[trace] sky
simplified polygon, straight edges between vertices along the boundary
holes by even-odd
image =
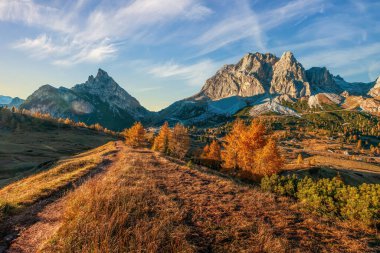
[[[334,76],[339,74],[348,81],[374,81],[380,74],[380,1],[376,0],[297,0],[289,1],[267,0],[52,0],[0,0],[0,94],[25,98],[42,85],[50,84],[56,87],[63,86],[68,88],[86,81],[89,75],[95,75],[99,67],[103,69],[146,108],[157,111],[176,101],[190,96],[199,91],[206,80],[225,64],[235,63],[248,52],[270,52],[280,57],[284,51],[291,51],[306,69],[315,66],[326,66]]]

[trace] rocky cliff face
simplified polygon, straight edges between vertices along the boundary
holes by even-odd
[[[327,92],[332,93],[336,93],[340,94],[343,90],[334,80],[334,76],[324,67],[313,67],[308,70],[306,70],[306,77],[310,85],[313,94],[314,93]]]
[[[329,93],[340,93],[344,91],[335,80],[333,75],[325,68],[321,68],[315,67],[305,71],[301,63],[299,63],[291,52],[285,52],[280,59],[274,55],[269,53],[265,54],[257,53],[245,55],[237,64],[226,65],[217,72],[214,76],[207,80],[205,84],[199,93],[190,99],[199,100],[206,99],[217,100],[233,96],[249,97],[262,94],[283,95],[287,95],[293,98],[298,98],[322,92]]]
[[[273,66],[273,74],[270,91],[273,94],[287,94],[293,97],[297,98],[305,96],[309,96],[311,94],[310,90],[310,86],[307,81],[305,71],[301,64],[298,62],[296,60],[291,52],[285,52],[277,63]]]
[[[368,94],[369,95],[373,97],[379,97],[380,95],[380,77],[378,77],[373,87],[373,89],[372,87]]]
[[[249,97],[254,95],[263,94],[269,90],[270,82],[273,71],[273,66],[278,60],[278,58],[271,54],[264,54],[257,53],[253,54],[247,54],[235,65],[226,65],[215,74],[214,76],[207,80],[200,93],[192,97],[197,100],[207,98],[212,100],[216,100],[228,97],[235,96]]]
[[[366,96],[367,92],[372,97],[380,96],[380,77],[374,87],[375,82],[367,83],[349,83],[339,76],[334,76],[324,67],[313,67],[307,70],[299,63],[291,52],[286,52],[279,58],[272,54],[250,53],[244,56],[238,63],[224,66],[212,77],[207,80],[199,93],[189,98],[177,102],[159,112],[158,118],[172,121],[189,122],[193,123],[194,119],[205,120],[210,119],[216,115],[231,115],[248,105],[253,106],[264,104],[261,111],[270,110],[281,113],[288,111],[283,108],[274,105],[279,104],[283,101],[293,102],[299,100],[307,100],[309,107],[322,107],[327,104],[341,106],[347,101],[357,101],[352,96]],[[369,100],[363,97],[356,107],[368,112],[377,114],[377,100]]]
[[[89,124],[99,123],[108,128],[116,130],[120,130],[131,125],[135,121],[142,120],[151,113],[140,105],[138,101],[123,89],[104,71],[100,69],[95,77],[90,76],[85,83],[76,85],[71,89],[61,87],[57,88],[50,85],[45,85],[41,87],[30,96],[27,99],[20,107],[23,108],[44,113],[48,113],[55,117],[69,118]]]

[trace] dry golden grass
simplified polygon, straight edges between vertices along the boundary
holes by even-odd
[[[91,180],[68,196],[68,199],[63,217],[63,224],[56,234],[40,251],[45,252],[194,252],[195,248],[185,239],[189,231],[187,227],[181,224],[184,214],[173,201],[162,193],[146,175],[143,170],[143,165],[140,160],[135,160],[129,165],[119,164],[103,177]]]
[[[51,169],[26,178],[9,185],[0,190],[0,221],[5,214],[9,212],[17,212],[43,198],[47,197],[83,176],[98,166],[105,161],[104,155],[108,153],[116,150],[114,141],[107,144],[69,159],[61,161]]]
[[[375,172],[380,172],[380,166],[377,165],[364,162],[356,161],[345,159],[333,158],[335,157],[321,156],[317,155],[309,158],[305,159],[305,163],[307,164],[309,163],[313,165],[331,166],[344,169],[360,171]]]
[[[303,212],[289,198],[278,198],[272,194],[262,192],[254,187],[236,182],[218,173],[200,167],[193,169],[187,167],[175,160],[169,160],[151,151],[123,149],[121,155],[125,156],[105,173],[90,180],[68,195],[60,227],[54,235],[42,245],[40,252],[279,252],[369,252],[377,251],[369,246],[372,231],[349,224],[320,218]]]

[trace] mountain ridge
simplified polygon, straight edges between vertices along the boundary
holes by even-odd
[[[256,111],[251,111],[250,115],[256,115],[273,110],[277,113],[295,115],[290,109],[281,105],[282,101],[293,102],[306,99],[309,107],[321,107],[325,104],[335,104],[339,106],[353,108],[377,115],[380,113],[380,101],[376,99],[380,94],[380,77],[375,82],[363,83],[348,83],[340,75],[335,76],[325,67],[312,67],[306,70],[292,53],[287,51],[280,57],[270,53],[249,53],[245,55],[235,64],[227,64],[220,68],[213,76],[206,80],[200,91],[193,96],[177,101],[158,112],[152,112],[143,107],[136,98],[132,96],[115,82],[106,71],[99,69],[96,76],[90,75],[85,83],[77,84],[70,89],[62,87],[56,88],[50,85],[43,85],[30,96],[19,108],[51,114],[55,117],[66,117],[82,121],[89,124],[100,123],[106,127],[115,130],[120,130],[131,125],[135,121],[141,121],[149,125],[158,125],[168,120],[171,124],[178,122],[188,125],[220,122],[232,116],[240,110],[248,106],[260,109]]]
[[[43,85],[31,95],[25,101],[20,108],[44,113],[48,113],[55,117],[70,118],[77,121],[82,121],[88,124],[100,123],[103,126],[113,130],[120,130],[133,124],[134,121],[143,120],[150,112],[140,105],[138,101],[122,88],[103,70],[99,69],[96,77],[90,75],[87,81],[83,83],[74,85],[71,89],[63,87],[56,88],[50,85]]]

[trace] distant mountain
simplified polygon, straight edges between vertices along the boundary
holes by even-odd
[[[325,104],[334,104],[342,107],[346,101],[353,100],[358,101],[355,108],[375,114],[379,113],[380,102],[376,99],[380,94],[380,77],[377,82],[361,83],[349,83],[339,76],[334,76],[324,67],[313,67],[307,70],[299,63],[291,52],[286,52],[279,58],[272,54],[250,53],[246,55],[236,64],[225,65],[206,81],[200,92],[189,98],[178,101],[159,112],[156,122],[167,120],[171,122],[181,122],[185,124],[197,124],[202,122],[230,116],[248,106],[252,107],[250,115],[254,116],[271,111],[281,114],[295,115],[292,110],[281,105],[282,101],[293,102],[300,100],[307,100],[309,107],[321,106]],[[360,99],[352,99],[358,95]]]
[[[6,96],[0,95],[0,104],[4,105],[9,104],[12,100],[13,98],[9,96]]]
[[[99,69],[96,77],[91,75],[85,83],[79,84],[70,89],[62,87],[56,88],[50,85],[46,85],[42,86],[30,96],[26,100],[20,107],[30,110],[45,113],[49,113],[55,117],[70,118],[77,121],[82,121],[88,124],[99,123],[105,127],[115,130],[120,130],[130,126],[136,121],[144,121],[149,118],[152,113],[142,107],[138,101],[122,88],[103,70]]]
[[[8,96],[4,96],[0,95],[0,106],[16,107],[17,109],[24,101],[24,100],[17,97],[13,98]]]
[[[210,125],[222,123],[241,110],[250,107],[247,111],[249,116],[254,117],[264,113],[273,113],[290,115],[298,117],[302,116],[285,104],[306,101],[309,108],[318,107],[323,109],[325,105],[335,105],[343,109],[358,110],[380,116],[380,77],[375,82],[363,83],[358,82],[354,83],[347,82],[341,77],[332,75],[326,67],[315,67],[305,70],[301,63],[297,61],[292,52],[285,52],[280,58],[270,53],[262,54],[257,52],[247,54],[236,64],[225,65],[207,80],[199,92],[191,97],[178,101],[157,113],[151,112],[144,108],[138,101],[122,88],[103,70],[99,69],[95,77],[91,75],[86,82],[76,85],[70,89],[62,87],[56,88],[50,85],[44,85],[32,94],[20,107],[34,111],[49,113],[56,117],[67,117],[77,121],[82,121],[88,124],[99,123],[112,130],[120,130],[130,126],[135,121],[141,121],[146,125],[159,125],[166,121],[172,124],[179,122],[188,125]]]

